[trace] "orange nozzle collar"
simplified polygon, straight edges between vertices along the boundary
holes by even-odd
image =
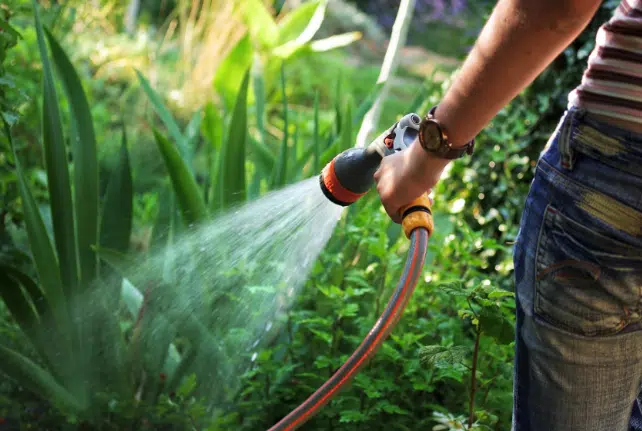
[[[337,177],[334,166],[334,158],[323,170],[321,176],[321,186],[324,193],[331,201],[339,205],[344,206],[350,205],[366,194],[367,193],[356,193],[349,190],[342,186]]]

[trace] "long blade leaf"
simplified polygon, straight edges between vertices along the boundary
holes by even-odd
[[[43,315],[47,313],[49,309],[49,307],[43,291],[33,279],[23,272],[16,268],[5,265],[0,263],[0,270],[19,283],[20,283],[29,297],[39,315]]]
[[[56,312],[60,324],[67,324],[66,296],[55,253],[38,207],[25,179],[21,164],[14,147],[13,149],[19,191],[22,201],[26,229],[30,247],[40,282],[44,289],[45,295],[50,305]]]
[[[286,181],[287,171],[288,149],[289,132],[288,115],[288,105],[286,91],[285,73],[284,62],[281,65],[281,83],[282,91],[283,113],[283,120],[284,124],[283,137],[278,159],[273,178],[273,187],[279,187],[284,185]]]
[[[38,317],[26,296],[24,294],[21,287],[21,283],[9,274],[6,267],[0,266],[0,292],[0,297],[15,320],[26,333],[33,329],[38,319]]]
[[[74,205],[77,229],[78,252],[82,280],[89,282],[94,279],[96,272],[97,259],[90,247],[97,243],[98,229],[98,175],[96,141],[91,113],[80,79],[68,57],[55,38],[46,28],[45,33],[48,39],[54,63],[57,69],[59,77],[62,81],[71,110],[72,117],[77,135],[71,137],[74,160]]]
[[[245,72],[241,86],[237,96],[234,110],[227,135],[227,141],[223,150],[221,178],[222,182],[222,203],[224,208],[228,207],[236,203],[245,201],[246,197],[245,169],[247,131],[247,100],[250,72],[249,67]]]
[[[353,100],[351,95],[348,95],[346,101],[345,110],[343,116],[343,123],[341,127],[341,151],[351,148],[354,144],[353,133],[352,120]]]
[[[23,355],[11,349],[0,344],[0,355],[3,359],[0,363],[0,371],[41,396],[59,407],[77,412],[83,411],[85,407],[68,391],[56,381],[52,375]]]
[[[320,145],[320,139],[319,132],[320,134],[319,125],[319,91],[317,90],[315,91],[314,106],[314,132],[313,130],[314,161],[313,168],[315,173],[320,172],[320,156],[321,150]]]
[[[241,87],[244,73],[252,65],[253,49],[249,35],[245,35],[229,53],[217,68],[214,80],[214,87],[216,92],[223,98],[225,110],[229,113],[233,110],[235,99]]]
[[[276,160],[276,158],[270,149],[265,145],[248,135],[248,142],[252,148],[252,153],[254,156],[253,160],[257,166],[257,167],[264,175],[270,173],[274,167]]]
[[[188,154],[188,150],[185,145],[184,138],[176,121],[171,113],[165,105],[159,95],[151,86],[148,80],[144,77],[140,71],[136,70],[136,73],[143,89],[150,100],[154,109],[167,129],[172,139],[178,147],[181,155],[187,159]]]
[[[107,188],[105,201],[103,207],[100,231],[100,243],[101,247],[106,247],[124,252],[128,251],[132,227],[133,213],[133,188],[132,177],[127,146],[127,140],[125,127],[123,126],[122,142],[120,151],[119,162],[116,168],[112,174]]]
[[[187,166],[174,145],[155,129],[153,129],[156,142],[167,167],[183,218],[184,222],[189,225],[201,222],[207,217],[207,212],[202,195],[194,178]]]
[[[59,104],[54,83],[52,70],[49,60],[37,3],[33,0],[37,37],[43,69],[43,110],[42,115],[44,152],[55,242],[63,285],[66,290],[73,291],[77,285],[78,279],[78,266],[73,212],[70,211],[72,204],[71,189],[67,161],[67,156],[60,118]]]

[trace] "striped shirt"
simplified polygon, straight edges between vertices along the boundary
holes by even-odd
[[[588,65],[585,71],[580,85],[571,92],[568,97],[569,105],[573,105],[594,113],[625,120],[642,123],[642,0],[622,0],[609,21],[600,27],[597,33],[595,47],[588,59]]]

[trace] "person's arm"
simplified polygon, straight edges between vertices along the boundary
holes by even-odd
[[[454,147],[463,145],[477,135],[494,118],[496,114],[533,81],[586,27],[600,4],[602,0],[499,0],[466,60],[436,110],[435,117],[445,128]],[[384,158],[374,177],[381,200],[387,212],[393,220],[399,221],[398,209],[435,186],[449,161],[430,154],[417,144],[402,152]]]
[[[439,106],[435,116],[446,128],[454,145],[463,145],[479,133],[497,113],[532,82],[587,26],[602,0],[499,0],[470,53]]]

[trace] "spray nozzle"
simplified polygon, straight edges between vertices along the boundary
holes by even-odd
[[[406,149],[416,140],[421,120],[417,114],[411,113],[404,116],[396,123],[377,137],[372,143],[365,148],[353,148],[346,150],[338,155],[325,166],[320,176],[320,185],[323,192],[328,199],[337,205],[346,206],[350,205],[367,193],[374,183],[373,175],[384,157]],[[403,208],[401,212],[403,229],[407,236],[417,227],[425,227],[431,234],[433,226],[429,198],[424,195]]]
[[[377,137],[371,144],[364,148],[351,148],[337,155],[323,170],[320,176],[320,184],[323,192],[328,199],[338,205],[347,206],[355,202],[369,190],[374,184],[373,176],[383,157],[403,150],[411,145],[415,140],[419,131],[420,117],[416,114],[412,113],[404,116],[396,123]]]

